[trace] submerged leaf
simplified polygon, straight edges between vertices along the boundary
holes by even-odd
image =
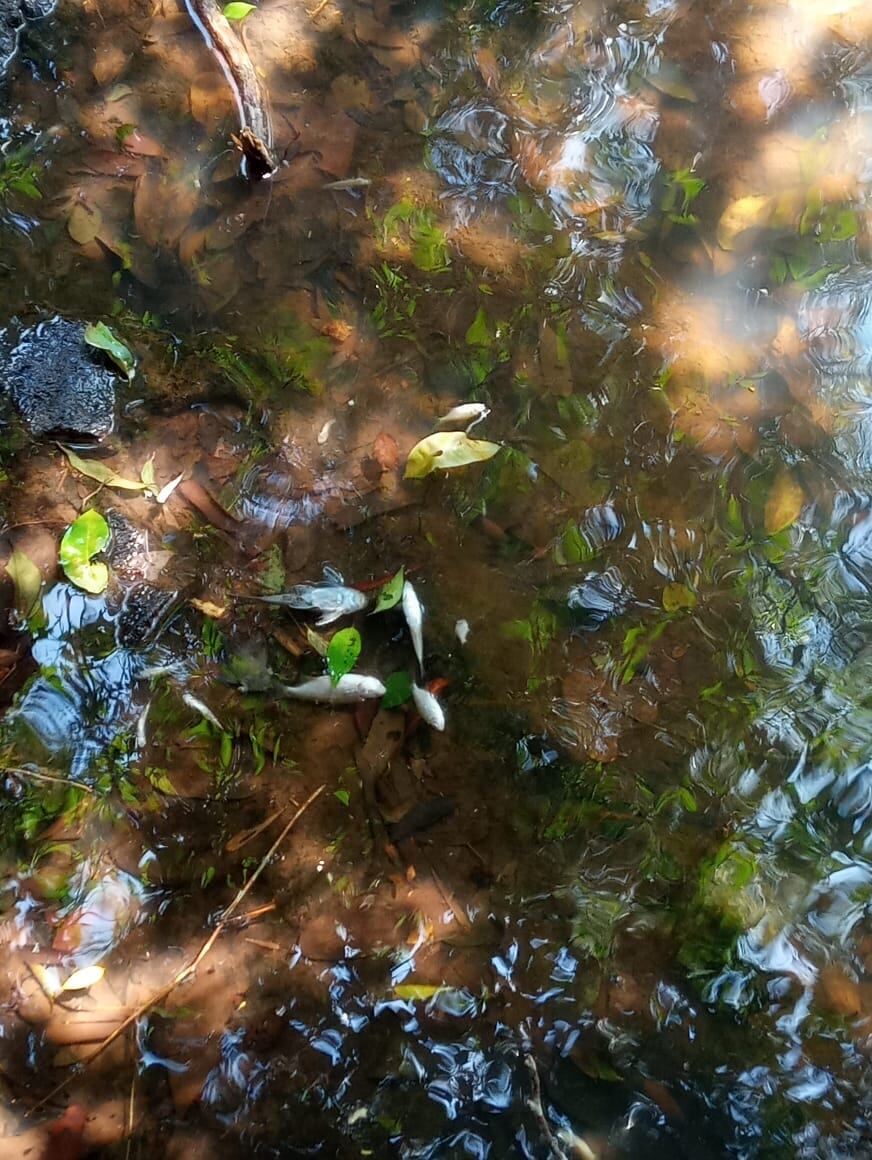
[[[66,531],[61,541],[59,556],[61,566],[70,581],[91,594],[100,594],[108,584],[108,567],[102,562],[92,563],[92,557],[105,549],[109,542],[111,532],[105,519],[97,510],[90,509],[80,515]]]
[[[105,968],[98,965],[93,965],[77,970],[65,980],[61,987],[62,992],[85,990],[91,987],[101,980],[105,973]]]
[[[102,215],[98,209],[92,209],[77,201],[71,210],[67,223],[67,229],[71,239],[81,245],[87,245],[95,240],[102,226]]]
[[[255,9],[256,5],[238,0],[234,0],[223,8],[223,14],[228,21],[235,22],[241,21],[251,12]]]
[[[684,609],[691,609],[695,607],[697,600],[696,595],[692,589],[682,583],[670,583],[665,586],[662,596],[663,607],[668,613]]]
[[[717,244],[723,249],[729,251],[734,249],[739,235],[752,228],[759,229],[768,227],[774,208],[774,200],[766,195],[750,195],[736,200],[729,204],[722,214],[717,227]]]
[[[501,448],[501,444],[488,441],[471,439],[463,432],[450,431],[433,433],[415,445],[409,454],[405,471],[405,478],[410,479],[424,478],[436,469],[451,469],[491,459]]]
[[[394,993],[397,998],[406,1001],[425,1001],[430,999],[440,992],[445,989],[444,986],[438,985],[416,984],[402,984],[394,987]]]
[[[26,554],[16,548],[11,554],[5,566],[7,572],[15,585],[15,603],[19,611],[25,618],[29,618],[39,599],[42,586],[42,577],[39,570]]]
[[[149,485],[141,480],[137,481],[128,479],[117,474],[113,469],[98,461],[83,459],[70,449],[61,447],[73,469],[105,486],[136,491],[145,490]]]
[[[332,684],[337,685],[342,677],[349,673],[358,659],[361,649],[361,637],[359,632],[354,626],[336,632],[330,641],[326,655],[328,670]]]
[[[766,532],[771,535],[775,535],[793,525],[801,512],[805,499],[804,491],[788,468],[783,468],[777,476],[765,505],[764,524]]]
[[[385,681],[385,693],[381,702],[381,708],[386,709],[395,708],[408,702],[412,696],[412,679],[406,671],[398,671],[387,677]]]
[[[116,337],[112,330],[103,322],[87,325],[84,334],[84,341],[89,345],[106,352],[109,356],[130,380],[135,376],[135,359],[128,347]]]
[[[402,596],[404,581],[404,567],[401,566],[394,576],[382,586],[379,592],[376,604],[371,615],[387,610],[398,604]]]

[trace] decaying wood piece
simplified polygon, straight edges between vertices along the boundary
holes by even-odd
[[[233,29],[215,0],[185,0],[189,15],[222,68],[235,100],[240,121],[240,131],[231,138],[243,156],[243,174],[248,180],[256,181],[272,175],[277,166],[273,150],[271,121],[267,102],[255,69],[242,40]]]

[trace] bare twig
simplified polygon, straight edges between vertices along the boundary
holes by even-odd
[[[567,1160],[566,1153],[552,1131],[544,1112],[540,1079],[537,1064],[532,1054],[528,1052],[524,1056],[524,1062],[531,1076],[532,1093],[526,1102],[534,1116],[553,1157],[557,1160]]]
[[[240,889],[230,904],[223,912],[219,921],[194,958],[178,972],[168,984],[153,994],[121,1023],[81,1061],[83,1067],[87,1067],[95,1060],[132,1025],[167,998],[179,985],[189,979],[210,952],[227,925],[229,920],[248,894],[288,834],[300,818],[325,790],[327,786],[322,784],[303,803],[284,827],[251,876]],[[64,1090],[72,1080],[72,1074],[65,1079],[29,1110],[30,1115],[43,1106]]]
[[[7,767],[1,771],[11,776],[29,780],[68,785],[94,795],[95,791],[92,787],[83,782],[61,776],[19,767]]]

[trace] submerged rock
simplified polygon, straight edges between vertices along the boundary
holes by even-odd
[[[53,431],[101,438],[111,432],[114,422],[116,375],[103,364],[99,353],[85,344],[83,324],[55,317],[22,331],[16,345],[3,355],[0,365],[0,378],[32,434],[39,436]]]
[[[16,51],[20,32],[26,19],[37,19],[47,16],[55,7],[55,0],[0,0],[0,76],[5,71]]]

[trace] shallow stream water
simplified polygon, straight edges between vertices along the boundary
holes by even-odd
[[[236,26],[268,97],[280,166],[273,178],[247,186],[230,139],[239,126],[225,76],[178,0],[63,0],[49,17],[27,21],[4,82],[0,120],[0,403],[2,802],[0,1157],[151,1157],[832,1158],[872,1156],[872,650],[872,14],[853,0],[618,2],[264,0]],[[136,359],[132,375],[116,374],[113,429],[74,445],[21,421],[8,368],[36,365],[53,317],[108,325]],[[355,671],[385,682],[388,702],[329,707],[295,701],[283,689],[323,673],[329,637],[354,625],[363,643]],[[474,401],[490,410],[468,437],[501,445],[489,459],[405,479],[410,453],[452,407]],[[108,520],[107,587],[89,594],[58,566],[63,533],[86,510]],[[332,624],[255,599],[326,579],[363,591],[369,608]],[[424,607],[422,673],[401,606],[372,611],[400,567]],[[409,682],[428,683],[446,714],[442,732],[419,718]]]

